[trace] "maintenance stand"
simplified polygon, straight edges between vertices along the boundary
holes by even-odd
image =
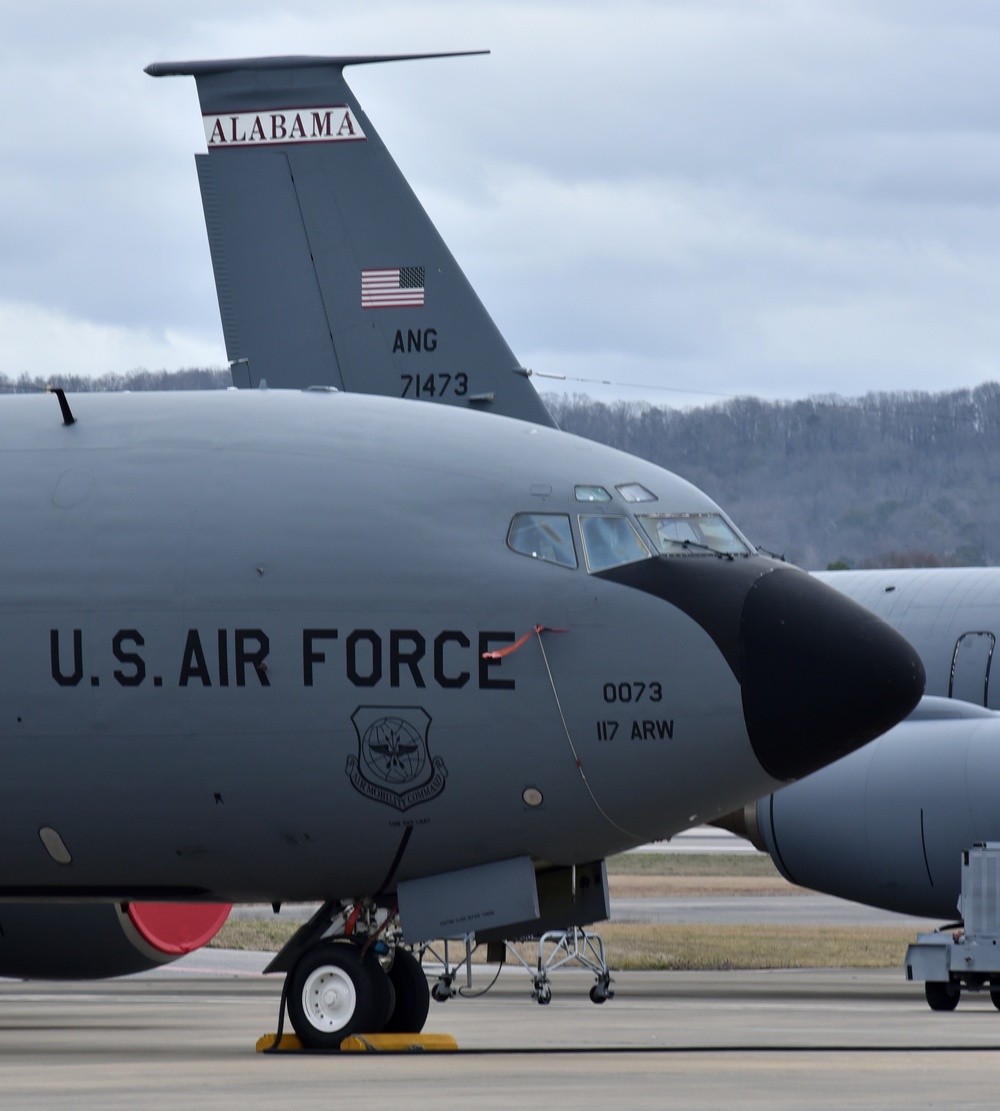
[[[916,942],[908,947],[905,962],[907,980],[925,980],[925,995],[932,1010],[951,1011],[958,1005],[962,990],[978,992],[988,990],[994,1006],[1000,1011],[1000,842],[986,842],[977,844],[962,853],[961,894],[958,907],[963,922],[931,933],[918,934]]]

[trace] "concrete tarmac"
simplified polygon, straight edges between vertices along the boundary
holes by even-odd
[[[906,984],[901,972],[825,970],[711,973],[623,973],[616,976],[616,998],[599,1007],[588,1001],[589,976],[569,972],[555,977],[552,1003],[544,1008],[531,1001],[527,974],[506,973],[487,997],[433,1004],[427,1030],[454,1034],[463,1052],[456,1055],[260,1055],[253,1052],[256,1038],[275,1029],[281,979],[252,974],[246,962],[226,972],[230,954],[215,952],[212,968],[85,984],[0,983],[0,1106],[15,1108],[305,1108],[358,1107],[461,1109],[572,1108],[576,1111],[655,1108],[740,1109],[995,1107],[1000,1054],[1000,1017],[986,996],[965,996],[956,1013],[938,1014],[927,1009],[920,984]]]

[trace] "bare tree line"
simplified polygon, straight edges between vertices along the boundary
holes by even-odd
[[[187,368],[175,371],[160,370],[150,371],[144,368],[137,368],[124,373],[108,373],[97,377],[73,374],[54,374],[46,378],[33,377],[23,374],[16,380],[0,373],[0,393],[35,393],[43,391],[48,387],[59,387],[76,393],[118,391],[213,389],[223,389],[232,385],[231,371],[226,368]]]
[[[746,397],[699,409],[679,410],[629,402],[602,403],[583,397],[545,399],[562,428],[637,454],[684,476],[714,497],[756,543],[810,569],[828,567],[976,565],[1000,563],[1000,515],[994,493],[1000,482],[1000,384],[988,383],[976,388],[932,394],[913,392],[871,394],[857,399],[822,397],[792,402],[772,402]]]
[[[718,501],[753,542],[807,568],[842,567],[973,565],[1000,563],[1000,513],[994,493],[1000,484],[1000,383],[986,383],[974,389],[929,394],[920,392],[874,393],[853,400],[832,396],[777,403],[746,396],[687,411],[625,401],[604,403],[582,395],[544,398],[562,429],[633,453],[683,475]],[[178,371],[138,369],[121,374],[8,378],[0,373],[0,393],[38,392],[52,385],[74,392],[137,390],[223,389],[232,385],[229,368],[188,368]]]

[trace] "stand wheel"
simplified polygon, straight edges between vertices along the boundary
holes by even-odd
[[[539,1005],[549,1005],[552,996],[551,987],[548,983],[541,983],[536,989],[535,996]]]
[[[990,988],[990,995],[991,1001],[996,1009],[1000,1010],[1000,988]]]
[[[452,998],[454,992],[451,986],[451,978],[441,977],[435,983],[430,992],[433,999],[437,1002],[445,1002]]]
[[[961,990],[959,986],[951,983],[936,981],[926,981],[925,986],[925,994],[928,1005],[934,1011],[953,1011],[957,1006],[960,998]]]

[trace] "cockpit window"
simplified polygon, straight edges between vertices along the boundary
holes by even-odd
[[[515,515],[509,528],[507,540],[508,546],[516,552],[564,567],[576,568],[578,563],[572,536],[570,520],[566,514],[521,513]]]
[[[584,502],[606,502],[611,500],[611,495],[604,487],[597,485],[575,485],[575,497],[577,501]]]
[[[600,571],[615,566],[651,557],[650,553],[628,518],[612,516],[581,516],[579,520],[586,556],[588,569],[592,572]]]
[[[658,500],[656,495],[650,491],[640,483],[628,483],[615,486],[617,490],[625,502],[637,503],[642,502],[652,502]]]
[[[726,556],[748,556],[753,550],[721,515],[713,513],[697,514],[639,515],[638,521],[653,544],[654,550],[662,555],[711,554]]]

